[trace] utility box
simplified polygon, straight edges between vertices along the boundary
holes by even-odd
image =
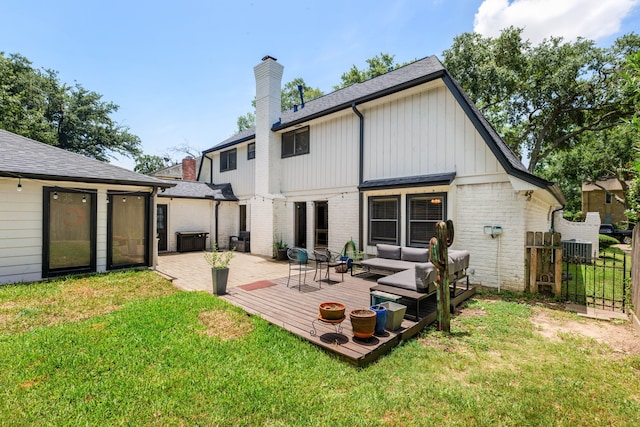
[[[587,241],[583,240],[573,239],[568,240],[562,240],[563,258],[571,261],[569,262],[582,263],[592,263],[592,242]]]
[[[203,232],[176,232],[177,240],[177,252],[204,251],[206,248],[206,238],[209,233]]]

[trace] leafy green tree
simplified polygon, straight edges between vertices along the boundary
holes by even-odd
[[[107,161],[116,154],[132,157],[140,154],[140,139],[129,132],[128,128],[117,124],[111,117],[119,108],[115,103],[101,101],[102,96],[77,84],[71,88],[60,82],[55,71],[34,69],[30,61],[21,55],[14,54],[7,57],[0,51],[0,127],[4,129],[36,140],[103,161]]]
[[[634,116],[624,124],[625,127],[633,139],[633,150],[632,177],[626,195],[628,207],[627,211],[627,215],[633,222],[637,222],[640,218],[640,52],[635,52],[628,55],[625,63],[623,75],[625,79],[625,83],[623,89],[631,96],[634,107]]]
[[[298,86],[302,86],[304,101],[306,102],[324,95],[324,93],[318,88],[313,88],[307,85],[302,78],[295,78],[295,79],[285,84],[281,91],[282,111],[293,108],[294,105],[301,105],[301,101]],[[255,125],[255,113],[253,112],[249,112],[244,115],[237,118],[237,124],[238,132],[248,129]],[[252,104],[255,112],[255,98],[253,99]]]
[[[550,38],[535,46],[522,39],[522,29],[507,28],[497,38],[485,37],[478,34],[465,33],[455,38],[452,47],[443,52],[444,64],[491,123],[515,152],[529,157],[529,170],[533,172],[551,155],[580,143],[580,135],[612,128],[619,125],[622,120],[631,117],[634,108],[627,92],[620,90],[624,80],[620,71],[625,57],[640,48],[640,37],[632,34],[618,38],[610,48],[598,48],[593,41],[580,39],[574,42],[564,42],[562,38]]]
[[[355,83],[360,83],[388,72],[401,66],[403,66],[394,62],[395,55],[391,55],[387,53],[380,53],[380,54],[366,60],[368,67],[359,70],[355,64],[346,72],[341,75],[341,83],[333,87],[336,90],[349,86]]]
[[[134,169],[135,172],[143,174],[148,174],[164,168],[167,166],[164,158],[160,156],[154,155],[141,154],[135,158],[136,163]]]

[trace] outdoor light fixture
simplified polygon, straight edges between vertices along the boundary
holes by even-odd
[[[125,203],[126,203],[126,197],[125,195],[122,199],[122,202]]]
[[[57,191],[54,191],[53,195],[53,199],[56,200],[58,199],[58,195]]]
[[[86,195],[83,195],[82,199],[82,203],[86,203],[87,202]]]
[[[442,203],[442,199],[438,198],[434,198],[430,200],[430,203],[435,204],[440,204]]]
[[[21,179],[19,176],[19,182],[17,187],[17,191],[20,192],[22,191]]]

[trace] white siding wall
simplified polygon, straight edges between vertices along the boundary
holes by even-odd
[[[220,163],[219,152],[211,153],[212,162],[205,158],[199,180],[205,182],[211,182],[210,168],[212,163],[213,171],[213,183],[218,184],[231,183],[234,194],[240,199],[250,198],[254,194],[255,182],[255,165],[256,159],[247,159],[248,151],[248,143],[245,143],[232,147],[237,149],[237,169],[230,171],[220,172]]]
[[[370,108],[361,107],[365,117],[365,180],[451,172],[456,172],[458,177],[489,174],[504,172],[497,160],[446,87],[442,86]]]
[[[310,154],[296,156],[280,159],[280,188],[282,193],[312,190],[325,193],[327,189],[358,185],[359,131],[359,118],[353,113],[349,111],[330,120],[310,126]],[[278,153],[282,149],[278,147]]]
[[[475,271],[471,281],[485,286],[524,291],[524,250],[526,197],[514,190],[507,180],[490,184],[463,185],[457,186],[457,199],[458,211],[456,212],[454,249],[467,249],[471,252],[470,265]],[[484,225],[499,225],[503,227],[503,234],[495,239],[484,233]]]
[[[213,202],[209,200],[197,200],[178,198],[174,199],[159,197],[158,204],[167,204],[167,251],[172,252],[177,251],[177,239],[176,232],[200,231],[209,233],[206,244],[207,248],[211,248],[211,239],[214,234],[214,228],[213,224],[214,218],[212,206]]]
[[[97,191],[97,221],[96,260],[98,272],[106,271],[107,237],[107,191],[144,191],[151,192],[150,188],[123,186],[111,186],[70,182],[47,182],[22,179],[22,192],[16,192],[17,184],[17,179],[0,178],[0,283],[37,281],[42,279],[43,187],[48,186],[54,186]]]

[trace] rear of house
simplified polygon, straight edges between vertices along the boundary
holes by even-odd
[[[472,281],[485,285],[522,290],[524,285],[524,240],[526,231],[546,231],[550,228],[551,212],[565,202],[556,186],[529,173],[486,121],[435,57],[429,57],[365,82],[345,88],[285,111],[280,108],[280,88],[283,68],[273,57],[266,57],[254,69],[256,80],[256,126],[238,134],[204,152],[198,179],[210,183],[231,183],[238,201],[233,213],[219,220],[221,233],[236,234],[241,225],[251,232],[251,248],[254,253],[271,255],[273,241],[281,238],[291,246],[310,248],[327,247],[338,250],[352,238],[365,253],[375,255],[377,242],[426,248],[437,221],[452,219],[457,227],[454,248],[471,251]]]

